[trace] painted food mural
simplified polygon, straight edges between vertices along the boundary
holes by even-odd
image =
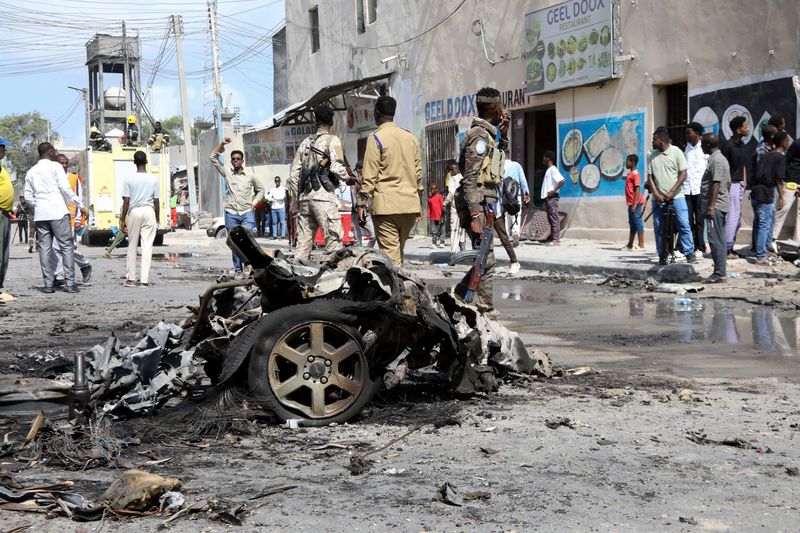
[[[625,160],[628,154],[636,154],[639,158],[638,170],[643,175],[646,164],[645,151],[647,146],[645,140],[645,111],[637,111],[632,113],[614,114],[592,117],[577,117],[573,120],[561,120],[558,125],[559,141],[559,170],[569,178],[560,191],[562,197],[595,196],[611,196],[624,195]]]

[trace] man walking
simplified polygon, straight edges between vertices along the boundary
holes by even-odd
[[[314,239],[318,228],[322,228],[326,251],[330,254],[341,247],[343,232],[338,206],[338,201],[334,193],[340,182],[346,182],[349,176],[343,162],[343,151],[340,139],[329,132],[333,125],[334,113],[328,104],[319,104],[314,109],[316,132],[305,139],[297,149],[290,173],[289,188],[292,196],[298,198],[298,209],[296,257],[303,260],[309,259]]]
[[[669,222],[664,219],[664,215],[669,213],[668,206],[672,206],[679,232],[679,240],[682,252],[686,257],[687,263],[698,263],[694,253],[694,245],[688,215],[688,210],[682,188],[687,175],[687,163],[683,152],[678,148],[670,143],[669,132],[663,127],[659,127],[653,135],[652,142],[653,147],[648,162],[648,180],[649,188],[653,197],[653,209],[654,229],[659,258],[659,264],[667,265],[668,243],[661,234],[662,225]]]
[[[254,207],[263,199],[264,189],[259,180],[254,176],[247,173],[244,169],[244,153],[238,149],[231,152],[231,168],[227,169],[220,161],[220,156],[231,141],[231,137],[226,137],[215,149],[211,156],[212,166],[223,176],[226,190],[224,210],[225,226],[228,231],[234,227],[240,225],[253,232],[255,228]],[[241,279],[243,267],[241,259],[233,252],[232,257],[236,277]]]
[[[159,198],[160,194],[158,179],[146,170],[147,158],[143,151],[137,151],[134,155],[134,163],[136,167],[136,173],[125,180],[122,191],[123,203],[120,219],[122,232],[127,232],[128,238],[126,286],[131,287],[136,286],[136,266],[137,244],[141,239],[142,255],[140,273],[140,287],[145,288],[149,286],[149,273],[152,255],[152,248],[159,222]]]
[[[73,205],[68,205],[70,216],[70,226],[73,238],[74,247],[73,251],[74,263],[81,271],[83,283],[87,283],[91,280],[92,267],[89,261],[78,249],[78,238],[77,233],[85,224],[85,218],[77,216],[77,208]],[[78,198],[83,198],[82,179],[80,175],[68,171],[69,165],[69,158],[62,153],[57,156],[57,162],[61,165],[65,172],[71,189]],[[50,257],[55,269],[55,286],[63,285],[63,264],[60,254],[57,253],[58,249],[57,243],[54,243]]]
[[[375,121],[378,127],[368,138],[364,157],[363,184],[358,202],[359,222],[365,224],[367,204],[371,200],[371,209],[379,248],[398,266],[403,263],[404,247],[412,228],[421,215],[421,199],[423,189],[420,153],[416,138],[409,132],[395,125],[393,121],[397,103],[393,97],[382,96],[377,99],[374,109]]]
[[[11,221],[10,217],[14,204],[14,189],[8,172],[2,164],[2,161],[5,157],[7,141],[0,136],[0,302],[12,301],[14,297],[4,292],[4,284],[10,259],[11,229]]]
[[[478,91],[475,98],[478,117],[474,118],[471,126],[463,138],[460,149],[459,164],[463,177],[455,199],[461,225],[468,232],[473,243],[480,241],[487,221],[487,216],[494,208],[497,201],[497,187],[501,183],[504,158],[503,151],[508,144],[507,132],[509,123],[509,116],[503,108],[499,91],[486,86]],[[491,318],[495,318],[499,315],[494,307],[492,286],[495,263],[493,244],[490,240],[484,264],[484,271],[479,283],[476,302],[478,310]],[[462,298],[466,295],[472,271],[468,272],[455,288],[455,294]],[[499,141],[495,141],[499,130]]]
[[[286,198],[287,194],[286,187],[281,185],[281,178],[275,175],[275,187],[269,190],[267,197],[271,207],[271,237],[274,239],[282,239],[286,238]]]
[[[728,162],[718,149],[719,140],[717,135],[713,133],[706,133],[701,140],[701,146],[704,153],[708,156],[706,169],[701,182],[700,199],[701,208],[705,211],[706,226],[714,267],[713,273],[703,282],[707,283],[722,283],[726,281],[727,244],[725,233],[725,220],[730,204],[729,188],[730,184],[730,168]]]
[[[701,254],[706,250],[704,234],[706,214],[702,207],[700,189],[707,163],[707,156],[701,148],[701,137],[704,131],[704,127],[695,121],[688,124],[686,132],[688,141],[685,150],[685,156],[687,163],[687,177],[683,184],[683,191],[687,206],[690,226],[696,251]]]
[[[51,260],[53,241],[55,239],[62,257],[66,287],[66,291],[72,293],[78,290],[75,284],[74,259],[74,243],[72,230],[70,226],[67,202],[76,205],[84,218],[89,216],[80,199],[71,189],[63,168],[56,161],[56,151],[52,144],[45,142],[38,145],[39,161],[26,174],[24,197],[27,203],[34,207],[34,220],[38,245],[39,257],[44,282],[43,293],[53,293],[55,280],[54,265]]]
[[[455,254],[458,251],[465,251],[466,234],[460,227],[458,212],[455,205],[455,196],[462,179],[458,164],[453,158],[447,162],[448,169],[447,194],[444,203],[444,208],[448,209],[451,241],[451,254]]]
[[[565,182],[565,179],[558,170],[556,163],[556,154],[552,151],[548,150],[543,153],[543,164],[546,170],[541,190],[541,197],[545,202],[545,206],[551,231],[549,244],[555,246],[560,245],[560,233],[561,233],[559,212],[558,209],[560,196],[558,192]]]
[[[506,159],[504,164],[503,175],[504,179],[510,177],[519,184],[520,193],[519,202],[520,206],[525,206],[529,204],[530,200],[530,195],[529,188],[525,173],[521,164],[510,159],[509,149],[505,149],[505,153]],[[519,244],[520,229],[519,220],[519,214],[513,215],[506,213],[503,217],[503,221],[508,229],[508,235],[513,239],[514,247]]]
[[[726,236],[729,259],[738,257],[734,251],[736,235],[741,225],[741,206],[745,191],[747,187],[749,178],[747,153],[743,140],[750,132],[746,117],[738,116],[730,120],[729,126],[733,136],[721,147],[722,154],[729,162],[731,175],[730,208],[726,221]]]

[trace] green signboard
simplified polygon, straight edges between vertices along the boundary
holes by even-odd
[[[612,78],[614,70],[612,8],[613,0],[569,0],[547,8],[527,14],[525,20],[525,40],[523,44],[526,60],[528,93],[535,94],[588,84]]]

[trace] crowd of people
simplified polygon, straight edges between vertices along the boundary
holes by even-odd
[[[775,240],[781,235],[790,209],[797,211],[800,175],[800,143],[793,141],[785,130],[785,120],[777,114],[759,126],[762,139],[751,154],[744,140],[751,135],[751,126],[745,117],[739,116],[729,120],[731,138],[723,143],[715,132],[706,132],[701,124],[694,122],[687,125],[687,146],[683,152],[672,143],[667,128],[658,127],[653,135],[653,147],[647,165],[647,188],[653,199],[653,214],[656,245],[660,264],[665,265],[674,258],[674,249],[680,251],[689,263],[696,263],[700,255],[709,254],[715,263],[713,273],[705,281],[709,283],[721,283],[726,280],[726,259],[747,257],[757,264],[766,264],[768,252],[776,253]],[[643,246],[643,227],[641,219],[639,181],[639,175],[629,172],[626,197],[630,216],[630,239],[627,247],[632,249],[634,236],[639,235],[639,247]],[[742,220],[742,206],[746,191],[750,191],[750,200],[753,211],[752,244],[739,250],[734,248]],[[626,164],[629,169],[635,168],[636,160],[630,155]],[[794,239],[799,239],[798,224],[795,222]],[[677,245],[673,249],[673,232],[678,234]]]

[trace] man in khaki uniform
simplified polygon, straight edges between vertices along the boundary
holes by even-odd
[[[455,200],[461,225],[474,242],[481,239],[487,213],[495,208],[497,200],[497,188],[502,180],[504,161],[503,151],[508,144],[507,133],[509,118],[502,105],[499,91],[487,87],[479,90],[476,95],[476,106],[478,114],[461,143],[459,162],[462,178]],[[492,278],[494,273],[495,261],[493,243],[490,242],[485,264],[485,270],[478,287],[476,304],[480,312],[493,318],[498,316],[493,304]],[[470,270],[455,288],[455,293],[462,298],[465,296],[471,274]],[[500,132],[499,142],[495,142],[498,128]]]
[[[358,201],[359,223],[366,223],[365,205],[371,200],[371,210],[378,246],[397,265],[403,264],[403,250],[412,228],[421,215],[421,198],[423,189],[421,163],[418,143],[412,134],[394,124],[393,120],[396,108],[396,100],[388,96],[380,96],[376,102],[374,112],[378,129],[368,136],[363,165],[363,184]]]
[[[338,206],[338,201],[334,194],[339,183],[348,180],[348,174],[343,162],[343,151],[340,139],[329,132],[332,127],[334,114],[330,106],[322,103],[314,108],[316,132],[305,139],[298,148],[292,165],[288,187],[292,197],[298,199],[297,239],[296,254],[298,258],[308,260],[317,229],[321,227],[325,240],[326,251],[330,253],[341,247],[343,232]]]

